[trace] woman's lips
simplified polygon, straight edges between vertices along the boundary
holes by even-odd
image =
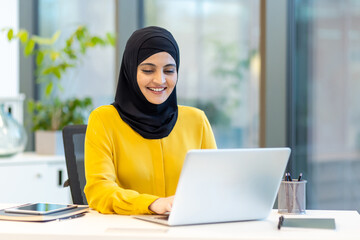
[[[152,87],[148,87],[148,89],[154,93],[159,94],[163,92],[164,90],[165,92],[166,87],[158,87],[154,88]]]

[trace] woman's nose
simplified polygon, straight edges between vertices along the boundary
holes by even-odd
[[[153,80],[153,82],[160,85],[165,83],[166,82],[165,75],[165,73],[164,75],[161,71],[160,73],[156,74]]]

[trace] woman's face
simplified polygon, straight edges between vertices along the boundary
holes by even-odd
[[[142,93],[149,102],[155,104],[160,104],[166,101],[174,89],[177,81],[177,76],[176,65],[175,61],[169,53],[165,52],[160,52],[153,55],[146,59],[138,65],[137,70],[137,82]]]

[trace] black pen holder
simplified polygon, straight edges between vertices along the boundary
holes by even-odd
[[[305,214],[306,204],[306,185],[307,181],[306,180],[296,181],[298,180],[294,180],[292,181],[282,181],[279,189],[278,196],[278,212],[282,214]]]

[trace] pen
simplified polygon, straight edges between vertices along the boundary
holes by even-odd
[[[302,175],[302,173],[300,173],[298,179],[298,181],[301,181]]]
[[[278,230],[280,230],[282,225],[283,225],[284,217],[283,215],[279,217],[278,228]]]
[[[287,209],[288,209],[290,208],[289,203],[290,205],[289,196],[289,190],[288,186],[289,188],[288,184],[286,184],[284,185],[285,189],[285,193],[286,201]],[[285,173],[285,177],[284,181],[287,181],[285,182],[289,181],[288,174],[289,173]]]
[[[290,187],[290,192],[286,193],[288,194],[287,198],[288,204],[288,212],[291,213],[293,208],[293,198],[289,196],[291,195],[289,194],[292,194],[294,190],[293,187],[293,185],[289,183],[288,186],[289,189]],[[289,181],[291,182],[292,180],[290,172],[287,173],[288,178],[288,182]]]
[[[291,175],[288,171],[288,181],[292,181]]]

